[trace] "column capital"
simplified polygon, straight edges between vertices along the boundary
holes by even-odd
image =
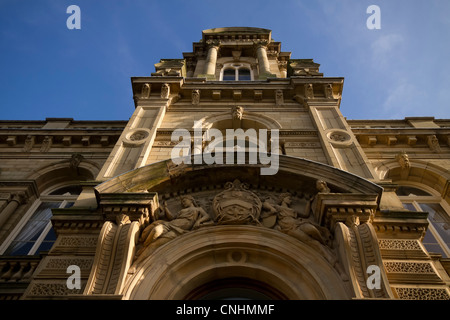
[[[253,41],[254,45],[256,49],[262,48],[267,49],[267,48],[269,44],[269,42],[270,41],[262,39],[264,40],[257,40]]]
[[[19,205],[21,204],[25,204],[26,202],[26,196],[24,192],[16,192],[11,194],[12,197],[10,201],[14,201],[18,203]]]
[[[204,43],[206,43],[207,50],[208,49],[214,48],[219,49],[219,48],[221,45],[221,41],[219,40],[208,40]]]

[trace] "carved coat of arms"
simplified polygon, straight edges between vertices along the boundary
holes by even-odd
[[[246,185],[238,180],[233,181],[235,182],[229,182],[225,184],[225,190],[217,195],[213,200],[213,209],[215,213],[215,220],[217,224],[260,224],[259,221],[262,205],[260,200],[257,195],[250,191]]]

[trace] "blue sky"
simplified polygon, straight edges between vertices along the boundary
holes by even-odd
[[[450,118],[450,1],[446,0],[314,0],[252,1],[181,0],[161,1],[139,0],[124,1],[114,0],[0,0],[0,120],[43,120],[48,117],[69,117],[78,120],[128,120],[134,110],[130,78],[136,76],[149,76],[154,70],[154,64],[163,58],[182,58],[182,52],[192,52],[192,43],[201,39],[201,31],[210,28],[232,26],[246,26],[272,29],[273,39],[282,42],[282,51],[290,51],[294,59],[311,58],[320,65],[325,77],[345,77],[341,112],[349,119],[402,119],[409,116],[433,116],[437,118]],[[74,4],[81,8],[81,30],[70,30],[66,28],[67,7]],[[381,9],[381,30],[369,30],[365,22],[371,15],[365,12],[372,3]]]

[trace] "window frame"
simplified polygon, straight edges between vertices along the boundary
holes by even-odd
[[[450,221],[450,206],[435,190],[430,188],[426,186],[408,183],[396,182],[399,186],[412,187],[417,188],[431,194],[428,196],[418,196],[414,195],[404,196],[397,196],[403,204],[411,204],[417,212],[424,212],[419,203],[430,204],[437,204],[441,206],[441,207],[447,215]],[[446,242],[445,242],[428,217],[427,218],[429,223],[428,227],[427,232],[430,231],[432,235],[436,240],[438,244],[447,256],[443,258],[450,258],[450,249]]]
[[[36,199],[10,233],[5,240],[0,246],[0,255],[4,255],[13,242],[19,235],[24,228],[41,205],[46,202],[60,202],[59,208],[63,208],[67,206],[67,204],[75,202],[79,195],[50,195],[50,193],[62,188],[76,185],[76,183],[63,183],[51,187],[43,192],[38,199]],[[31,248],[26,255],[35,255],[37,251],[50,231],[52,227],[51,219],[49,219],[48,223],[47,223]]]
[[[220,72],[220,81],[225,81],[223,82],[230,81],[253,81],[254,79],[254,72],[249,63],[239,62],[232,62],[230,63],[225,63],[222,68]],[[239,80],[239,70],[241,69],[245,69],[249,70],[250,74],[250,80]],[[224,80],[224,71],[229,69],[234,69],[235,73],[235,77],[234,80]]]

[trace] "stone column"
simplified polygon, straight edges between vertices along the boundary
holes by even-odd
[[[266,46],[263,44],[259,43],[256,47],[256,53],[259,64],[259,72],[260,76],[266,74],[270,74],[270,68],[269,61],[268,59]]]
[[[210,42],[212,43],[208,43],[209,47],[205,64],[204,73],[204,74],[211,75],[215,75],[216,64],[217,60],[219,45],[219,44],[215,42]]]
[[[0,212],[0,227],[4,225],[22,202],[23,200],[23,195],[24,194],[20,193],[18,194],[14,194],[12,198],[9,202],[7,206]]]

